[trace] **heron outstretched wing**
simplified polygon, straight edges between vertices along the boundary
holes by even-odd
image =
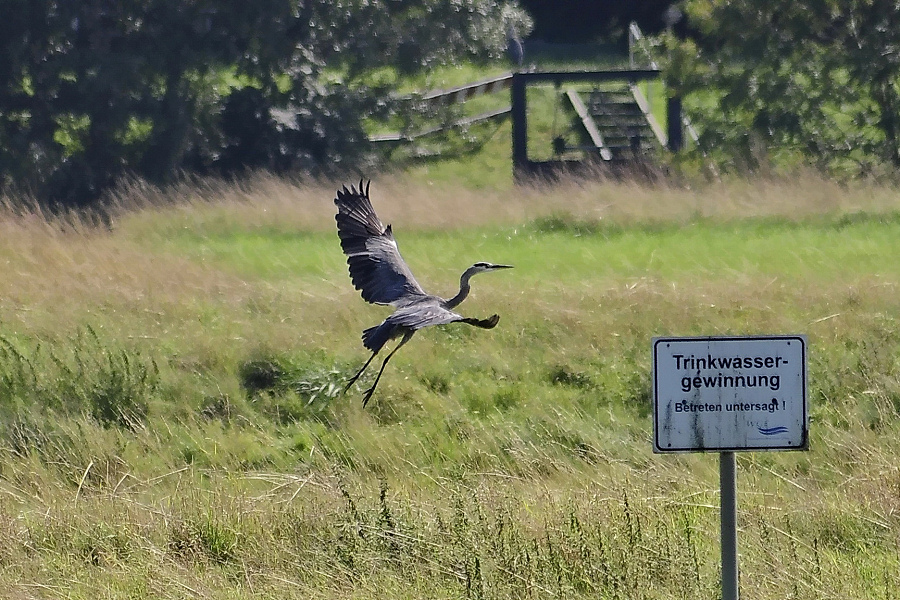
[[[426,294],[416,280],[400,254],[390,226],[385,227],[376,214],[369,199],[368,184],[364,189],[361,180],[359,190],[352,186],[338,191],[335,200],[338,212],[335,216],[342,249],[346,255],[351,278],[355,288],[361,291],[362,298],[371,303],[402,306]]]

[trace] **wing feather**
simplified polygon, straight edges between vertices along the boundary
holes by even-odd
[[[390,226],[385,227],[373,209],[368,194],[368,184],[364,189],[361,181],[358,190],[352,186],[338,191],[334,201],[339,211],[335,217],[342,249],[346,255],[351,279],[355,288],[361,291],[362,298],[370,303],[404,305],[417,297],[426,295],[400,254]]]
[[[464,320],[462,316],[442,306],[437,298],[431,297],[428,300],[400,308],[390,315],[385,321],[395,326],[399,326],[417,330],[429,326],[447,324]]]

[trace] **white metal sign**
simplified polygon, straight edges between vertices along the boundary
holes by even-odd
[[[782,336],[676,338],[653,338],[654,452],[722,452],[746,450],[803,450],[808,448],[808,420],[806,366],[806,337]]]

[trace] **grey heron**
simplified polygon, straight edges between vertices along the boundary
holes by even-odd
[[[524,57],[524,45],[515,28],[511,23],[507,28],[507,53],[511,61],[519,68],[523,65]]]
[[[370,400],[389,360],[422,327],[459,322],[486,329],[496,327],[500,316],[495,314],[485,319],[463,317],[452,310],[469,295],[471,277],[480,273],[512,267],[507,265],[476,262],[461,275],[459,292],[449,300],[426,293],[416,280],[400,253],[390,225],[385,226],[374,211],[369,196],[369,183],[364,186],[361,180],[358,188],[344,186],[338,192],[334,201],[338,209],[335,219],[343,252],[347,255],[350,277],[355,288],[361,291],[362,298],[369,303],[394,306],[396,310],[379,325],[365,329],[362,335],[363,345],[373,353],[363,366],[348,382],[344,391],[350,388],[389,341],[399,337],[400,341],[384,360],[373,384],[364,392],[363,407]]]

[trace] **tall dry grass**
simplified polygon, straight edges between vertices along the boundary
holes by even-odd
[[[897,210],[897,191],[892,187],[864,182],[839,183],[802,170],[790,177],[752,180],[738,179],[715,182],[689,182],[661,179],[652,184],[642,180],[613,180],[598,174],[596,179],[574,178],[547,184],[536,181],[506,190],[479,190],[462,187],[440,186],[399,176],[373,177],[371,188],[372,200],[385,223],[397,223],[403,228],[445,228],[519,224],[559,212],[585,219],[608,219],[618,224],[646,221],[684,221],[697,218],[728,219],[755,217],[807,218],[818,215],[865,212],[878,213]],[[279,227],[289,230],[334,228],[334,191],[344,185],[358,185],[359,179],[351,176],[331,181],[295,182],[260,173],[236,183],[214,179],[188,182],[162,189],[137,181],[123,183],[105,202],[118,222],[136,212],[171,211],[185,215],[206,214],[208,218],[230,218],[249,227]],[[226,206],[228,217],[216,212]]]

